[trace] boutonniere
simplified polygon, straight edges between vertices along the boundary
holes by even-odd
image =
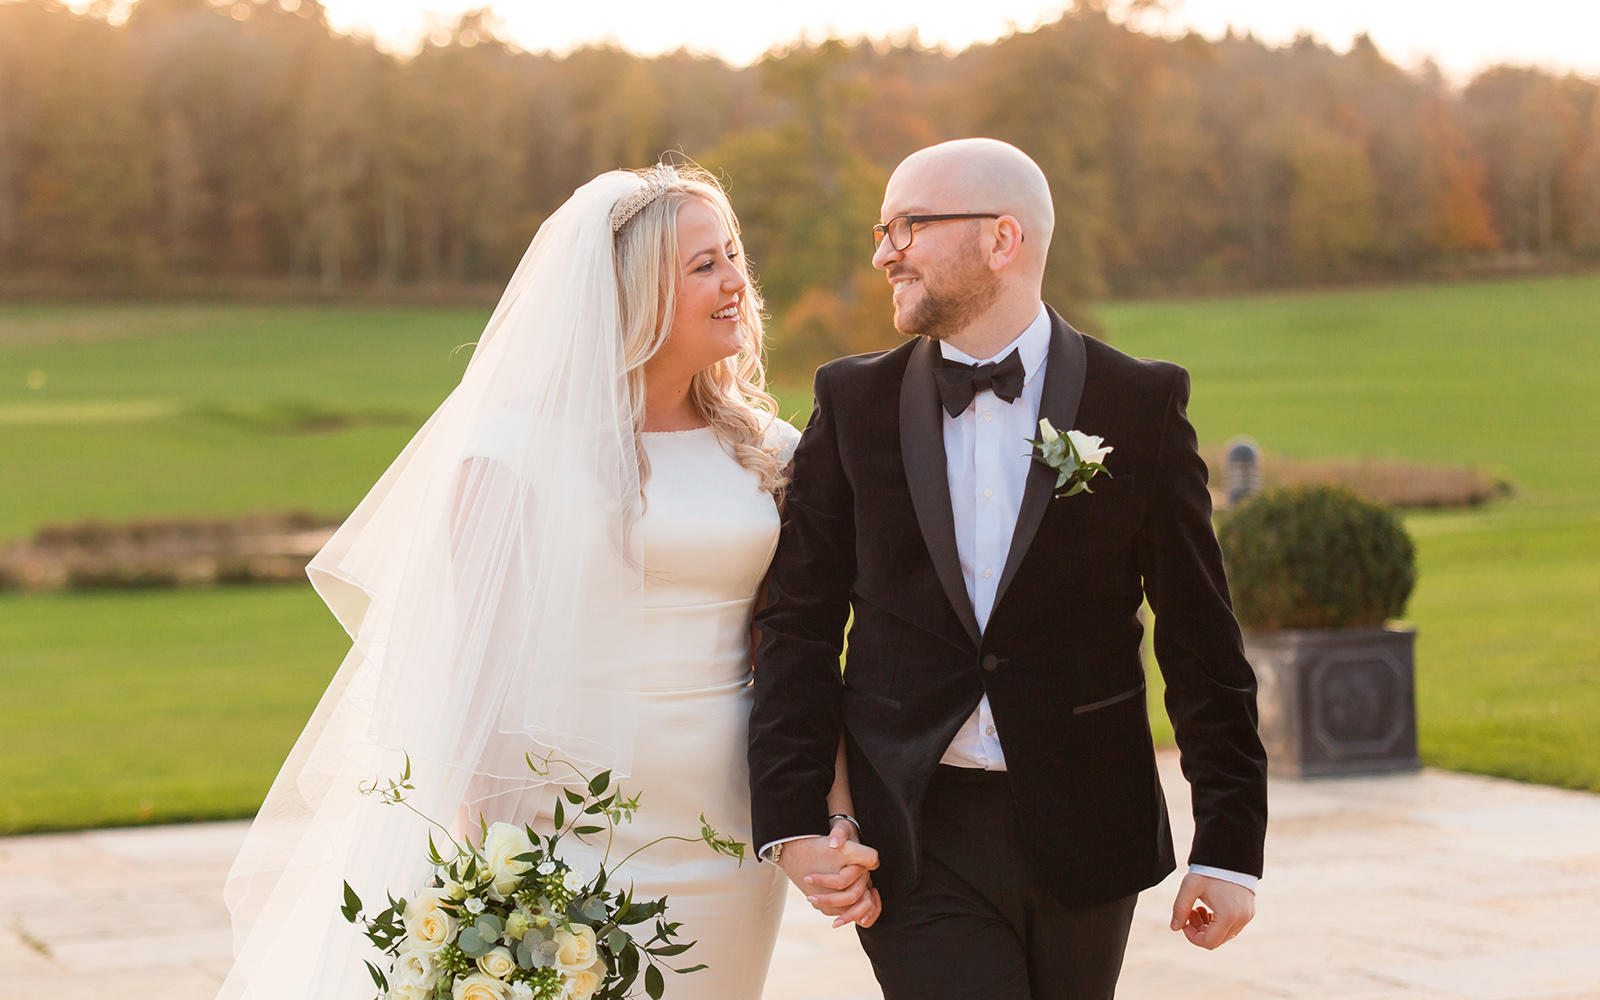
[[[1100,461],[1114,449],[1103,445],[1103,438],[1073,430],[1060,433],[1051,425],[1050,420],[1041,418],[1039,422],[1040,439],[1029,441],[1033,447],[1032,458],[1056,471],[1058,475],[1054,488],[1056,498],[1070,497],[1080,492],[1093,492],[1087,484],[1096,475],[1102,473],[1111,476]]]

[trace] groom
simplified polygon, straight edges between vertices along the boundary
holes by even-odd
[[[876,848],[883,913],[859,934],[887,1000],[1100,998],[1113,996],[1137,894],[1176,866],[1147,720],[1139,608],[1146,597],[1155,613],[1154,648],[1192,797],[1196,831],[1170,925],[1204,948],[1220,946],[1250,921],[1266,823],[1265,756],[1256,732],[1255,679],[1242,651],[1211,522],[1205,471],[1186,412],[1188,374],[1171,364],[1133,359],[1078,333],[1040,299],[1054,213],[1044,173],[1019,149],[992,139],[963,139],[918,151],[897,167],[886,189],[874,261],[893,286],[895,327],[912,340],[893,351],[836,360],[817,371],[814,413],[798,447],[761,631],[749,738],[755,840],[796,882],[858,856],[829,846],[828,795],[842,729],[860,840]],[[1057,472],[1028,456],[1041,419],[1106,439],[1105,470],[1075,496],[1053,497]],[[838,669],[847,621],[853,613],[844,672]]]

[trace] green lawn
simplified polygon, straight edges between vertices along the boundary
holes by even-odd
[[[0,691],[0,729],[6,736],[0,761],[0,832],[238,816],[252,813],[348,646],[343,633],[308,586],[182,591],[160,591],[4,597],[0,602]]]
[[[1600,411],[1600,278],[1564,278],[1106,306],[1102,311],[1115,345],[1131,353],[1179,361],[1193,373],[1191,415],[1204,442],[1216,444],[1236,434],[1250,434],[1270,451],[1295,456],[1386,456],[1474,466],[1512,481],[1517,495],[1482,511],[1411,514],[1406,520],[1419,546],[1420,579],[1407,616],[1419,630],[1417,657],[1421,751],[1429,764],[1600,791],[1600,442],[1594,435]]]
[[[214,514],[298,508],[336,514],[349,510],[459,377],[470,351],[453,349],[475,339],[488,315],[480,311],[315,307],[91,306],[0,307],[0,475],[13,487],[0,502],[0,540],[29,532],[41,523],[82,518]],[[44,389],[28,388],[31,372],[44,373]]]
[[[1419,708],[1424,759],[1441,765],[1600,791],[1600,449],[1591,432],[1600,418],[1600,278],[1585,277],[1104,306],[1101,316],[1118,348],[1182,362],[1195,376],[1191,414],[1206,445],[1248,432],[1271,451],[1298,456],[1387,456],[1472,465],[1514,483],[1515,498],[1484,510],[1409,516],[1420,549],[1421,579],[1408,616],[1418,627]],[[92,305],[0,307],[0,542],[52,521],[294,509],[337,514],[351,507],[456,379],[487,311],[361,308]],[[250,813],[345,650],[343,635],[306,586],[202,591],[0,597],[0,832]],[[786,413],[806,413],[806,373],[778,373]]]

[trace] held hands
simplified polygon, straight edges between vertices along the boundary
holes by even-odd
[[[1170,928],[1174,931],[1182,930],[1192,944],[1210,950],[1216,949],[1239,934],[1255,915],[1255,894],[1249,889],[1235,883],[1191,872],[1182,880],[1174,905]]]
[[[815,909],[834,918],[835,929],[850,922],[866,927],[871,925],[882,911],[878,890],[871,888],[870,872],[878,867],[879,862],[876,850],[858,842],[854,827],[847,821],[837,820],[828,835],[792,841],[784,844],[780,865],[791,881],[803,891]]]

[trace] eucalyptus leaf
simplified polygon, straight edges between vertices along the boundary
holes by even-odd
[[[551,967],[555,965],[559,947],[554,940],[548,940],[540,943],[537,947],[535,957],[535,965],[541,968]]]
[[[659,1000],[664,992],[664,980],[659,968],[651,964],[645,971],[645,987],[648,994],[653,1000]]]
[[[461,931],[456,942],[458,948],[469,958],[475,959],[488,953],[494,946],[494,941],[490,939],[486,940],[477,927],[473,926]]]

